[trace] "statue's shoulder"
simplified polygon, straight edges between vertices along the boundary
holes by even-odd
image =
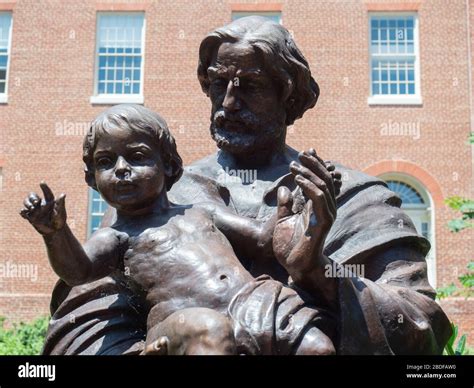
[[[221,165],[218,162],[218,156],[216,152],[212,154],[207,156],[199,160],[192,163],[184,168],[184,174],[187,175],[191,174],[196,175],[203,176],[211,179],[215,179],[215,177],[219,175],[219,173],[222,169]]]
[[[223,171],[217,160],[216,154],[212,154],[185,167],[182,177],[176,182],[168,193],[170,200],[177,204],[193,204],[203,202],[219,202],[226,201],[222,198],[228,198],[229,195],[226,189],[221,186],[218,181],[219,174]]]

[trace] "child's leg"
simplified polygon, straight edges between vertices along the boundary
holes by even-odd
[[[144,354],[148,355],[155,354],[184,355],[225,355],[236,354],[235,339],[233,333],[233,328],[229,319],[224,315],[214,310],[206,308],[189,308],[177,311],[158,324],[152,327],[148,330]]]

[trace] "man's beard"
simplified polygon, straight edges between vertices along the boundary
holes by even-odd
[[[273,148],[278,144],[286,129],[284,117],[275,118],[267,121],[261,121],[252,113],[248,111],[242,111],[234,114],[225,112],[221,109],[214,114],[211,120],[210,131],[213,139],[219,148],[235,155],[248,154],[254,154],[259,151],[267,150]]]

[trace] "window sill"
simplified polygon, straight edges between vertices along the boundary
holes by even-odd
[[[132,104],[144,104],[144,95],[99,95],[97,96],[90,96],[90,104],[104,105],[129,103]]]
[[[7,104],[8,102],[8,95],[6,94],[0,94],[0,104]]]
[[[408,97],[400,96],[370,96],[367,101],[369,106],[382,105],[403,105],[422,106],[422,98],[419,96],[412,96]]]

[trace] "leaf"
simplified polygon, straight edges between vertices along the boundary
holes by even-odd
[[[447,344],[445,348],[446,353],[449,355],[454,355],[454,353],[453,349],[451,345]]]
[[[459,196],[452,196],[445,199],[445,202],[451,209],[459,211],[462,205],[468,201],[468,200],[465,199]]]
[[[465,347],[466,343],[466,338],[467,338],[466,334],[463,334],[458,343],[456,349],[455,353],[456,355],[460,355],[464,354]]]
[[[450,285],[443,287],[441,287],[436,290],[437,292],[437,298],[440,299],[445,298],[451,295],[458,290],[454,283],[451,283]]]
[[[451,231],[456,233],[464,229],[472,227],[472,223],[469,222],[465,220],[461,219],[457,218],[459,219],[450,220],[448,223],[448,227]]]
[[[462,285],[466,288],[473,288],[474,286],[474,274],[465,274],[458,277],[458,278]]]
[[[454,343],[457,336],[458,331],[458,327],[451,322],[452,334],[450,338],[448,339],[447,346],[449,346],[451,349],[452,351],[452,347]]]

